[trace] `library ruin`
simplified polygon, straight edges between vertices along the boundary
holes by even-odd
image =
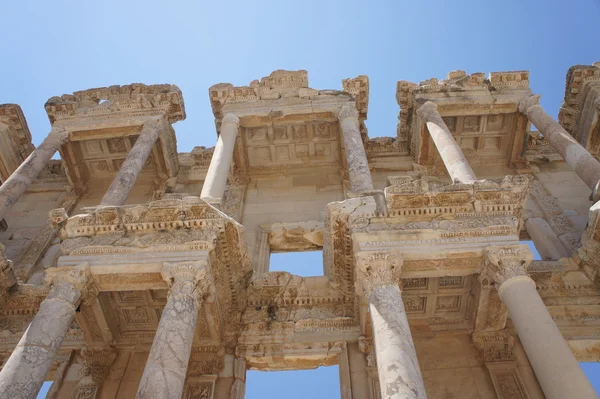
[[[217,132],[215,148],[195,147],[190,153],[178,153],[174,125],[187,117],[182,93],[177,86],[136,84],[91,89],[49,98],[44,106],[52,127],[43,142],[35,148],[23,112],[15,103],[0,106],[0,398],[34,399],[45,382],[53,381],[47,398],[106,399],[151,398],[244,399],[247,370],[295,370],[338,365],[341,399],[598,398],[578,362],[600,360],[600,64],[570,67],[558,122],[543,109],[525,71],[482,73],[450,72],[445,80],[398,81],[395,95],[399,106],[397,133],[371,139],[367,133],[369,81],[365,75],[342,80],[340,90],[310,89],[306,71],[276,71],[243,87],[220,83],[208,89]],[[306,277],[270,269],[271,254],[322,251],[323,275]],[[534,260],[533,244],[542,260]]]

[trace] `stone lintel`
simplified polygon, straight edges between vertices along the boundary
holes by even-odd
[[[45,104],[45,108],[52,125],[57,121],[83,121],[87,120],[94,121],[109,119],[116,117],[141,116],[153,116],[164,115],[170,124],[186,118],[185,109],[181,91],[177,86],[165,84],[157,85],[148,85],[135,83],[129,85],[104,87],[85,90],[50,98]]]
[[[95,254],[76,256],[61,256],[58,261],[58,267],[71,267],[85,261],[89,264],[91,273],[99,291],[112,291],[158,289],[167,289],[168,287],[161,274],[165,262],[175,263],[184,262],[206,262],[209,258],[209,252],[205,251],[171,252],[135,252],[127,254]]]

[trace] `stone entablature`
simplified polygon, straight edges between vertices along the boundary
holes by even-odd
[[[306,71],[291,71],[277,70],[267,77],[251,82],[249,86],[236,87],[228,83],[221,83],[208,88],[213,112],[218,124],[227,112],[232,112],[240,117],[248,115],[266,115],[271,112],[278,112],[282,115],[296,113],[319,112],[320,108],[326,111],[330,111],[343,102],[352,101],[353,97],[359,99],[361,111],[366,118],[368,103],[368,79],[364,76],[344,80],[343,84],[348,93],[338,90],[316,90],[308,87],[308,75]]]
[[[62,158],[65,162],[67,174],[71,183],[78,192],[85,192],[91,180],[98,179],[109,179],[115,176],[126,162],[126,157],[130,153],[141,134],[157,131],[158,136],[149,139],[148,156],[142,160],[143,172],[162,181],[157,186],[164,186],[166,180],[177,175],[179,168],[175,133],[171,124],[186,118],[182,93],[176,85],[154,85],[132,84],[85,90],[50,98],[46,103],[45,108],[52,125],[66,129],[68,139],[59,149]]]
[[[114,86],[84,90],[60,96],[51,97],[45,104],[45,108],[51,123],[60,122],[67,123],[86,122],[92,124],[96,121],[108,118],[126,118],[156,116],[165,116],[170,124],[185,119],[185,109],[182,94],[177,86],[165,84],[160,85],[131,84],[122,86]]]
[[[33,150],[32,138],[27,123],[20,106],[13,104],[0,104],[0,180],[5,181],[29,155]]]
[[[165,296],[160,290],[166,289],[161,272],[164,262],[174,262],[203,260],[210,262],[210,273],[215,282],[216,291],[202,308],[197,335],[200,341],[219,341],[226,330],[232,333],[238,329],[239,322],[237,314],[245,307],[247,278],[249,271],[249,264],[241,226],[221,212],[196,197],[186,197],[182,199],[167,199],[134,206],[83,208],[84,213],[70,217],[62,210],[55,210],[51,215],[53,223],[60,225],[62,257],[58,261],[59,265],[65,267],[88,261],[96,285],[101,292],[99,305],[105,315],[116,313],[120,317],[115,338],[121,338],[122,342],[137,341],[148,342],[160,317],[152,316],[156,311],[159,315],[163,305]],[[132,303],[140,307],[140,312],[132,313],[126,310]],[[110,291],[119,291],[119,296],[110,295]],[[118,276],[114,271],[115,266],[120,270]],[[106,316],[109,324],[112,317]],[[142,290],[150,290],[147,295]]]
[[[559,111],[558,120],[562,127],[594,155],[598,156],[600,149],[600,130],[598,122],[598,118],[600,103],[600,62],[597,62],[592,65],[579,65],[571,67],[568,72],[566,77],[565,94],[563,103]]]

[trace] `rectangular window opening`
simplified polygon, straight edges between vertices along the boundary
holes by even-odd
[[[270,257],[269,272],[288,272],[294,275],[303,277],[320,276],[324,276],[323,259],[323,253],[322,249],[317,251],[289,252],[283,252],[271,253]]]
[[[277,399],[283,398],[290,399],[303,399],[310,398],[314,399],[325,398],[341,398],[339,374],[339,368],[337,364],[333,366],[322,366],[315,369],[305,370],[267,371],[248,370],[246,377],[246,398]]]

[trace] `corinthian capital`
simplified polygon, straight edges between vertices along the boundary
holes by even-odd
[[[526,114],[530,108],[534,106],[539,105],[540,95],[529,95],[531,96],[523,97],[520,101],[518,107],[519,112]]]
[[[495,247],[488,248],[486,252],[486,266],[492,277],[498,286],[513,278],[521,276],[528,276],[527,267],[533,260],[533,254],[527,245],[513,245],[515,246]]]
[[[338,115],[338,119],[341,121],[347,118],[358,118],[359,114],[354,103],[349,103],[342,106]]]
[[[74,304],[85,296],[92,295],[98,292],[93,283],[89,266],[86,262],[75,267],[53,268],[46,270],[45,284],[51,287],[47,299],[60,299],[65,300]]]
[[[210,273],[208,269],[208,261],[196,261],[194,262],[164,263],[162,274],[164,280],[169,284],[170,290],[169,296],[178,296],[182,295],[189,296],[193,296],[199,300],[214,293],[214,287]]]
[[[435,120],[437,119],[441,119],[438,109],[437,104],[431,101],[427,101],[417,109],[417,115],[427,121]]]
[[[367,252],[359,252],[355,255],[356,269],[356,278],[355,287],[358,295],[367,295],[377,286],[392,284],[397,284],[399,280],[403,259],[399,251],[369,251]]]

